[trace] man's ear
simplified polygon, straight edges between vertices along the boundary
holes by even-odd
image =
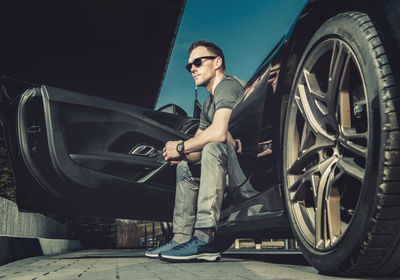
[[[214,63],[214,67],[216,70],[222,67],[223,62],[221,57],[217,56],[219,57],[215,58]]]

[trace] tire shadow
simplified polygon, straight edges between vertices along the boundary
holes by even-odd
[[[277,264],[287,264],[291,265],[310,266],[310,265],[305,259],[302,254],[277,254],[261,253],[253,254],[247,253],[243,253],[237,252],[239,253],[228,252],[230,253],[224,253],[223,252],[222,257],[227,258],[234,258],[250,260],[255,260],[260,261]]]

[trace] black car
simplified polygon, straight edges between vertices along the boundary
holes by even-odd
[[[316,1],[307,3],[291,30],[287,31],[246,85],[251,96],[233,110],[229,128],[235,138],[241,138],[247,148],[244,152],[248,156],[244,167],[259,195],[237,205],[225,198],[218,232],[218,244],[223,251],[239,236],[258,238],[295,237],[306,259],[321,272],[331,274],[353,274],[400,275],[400,102],[399,89],[400,3],[394,0],[348,1]],[[174,200],[175,166],[164,161],[160,151],[167,140],[190,138],[199,123],[195,115],[189,118],[178,106],[170,105],[158,110],[131,105],[116,98],[112,102],[112,89],[98,97],[49,86],[29,88],[8,107],[3,100],[2,122],[17,182],[17,201],[21,209],[64,215],[88,215],[171,221]],[[272,139],[273,155],[255,159],[257,144],[261,139]],[[183,4],[176,5],[178,14]]]

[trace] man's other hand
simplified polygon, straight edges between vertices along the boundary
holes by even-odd
[[[167,141],[163,150],[163,155],[165,160],[175,164],[177,164],[182,160],[182,156],[178,153],[177,148],[177,146],[180,141]]]
[[[263,142],[262,142],[258,144],[257,154],[257,158],[263,157],[268,155],[272,154],[272,140],[268,140]]]
[[[240,139],[234,139],[235,145],[235,149],[237,154],[242,154],[242,144]]]

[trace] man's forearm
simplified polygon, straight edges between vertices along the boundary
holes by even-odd
[[[200,160],[201,158],[201,152],[191,152],[193,153],[186,154],[185,158],[183,159],[190,162],[196,162]]]
[[[201,152],[204,146],[209,143],[214,142],[227,142],[228,126],[229,120],[232,110],[228,108],[221,108],[216,111],[213,118],[211,125],[204,130],[198,129],[194,137],[188,140],[184,141],[184,147],[183,154],[188,155],[188,159],[191,161],[195,159],[198,160],[200,159],[200,155],[189,155],[196,152]],[[171,153],[175,155],[175,151],[171,148],[172,149]],[[176,145],[173,146],[176,147]]]
[[[201,158],[201,151],[196,151],[198,152],[191,152],[187,154],[186,155],[186,159],[184,159],[191,162],[195,162],[200,160]],[[234,146],[235,146],[235,142],[229,132],[227,132],[227,137],[226,141]],[[208,138],[209,140],[216,139],[220,139],[217,137],[215,138]],[[200,134],[198,134],[195,138],[199,139],[198,138]],[[210,141],[206,143],[213,142],[217,142],[215,141]],[[185,143],[185,147],[187,144],[187,140]],[[206,130],[202,132],[203,134]],[[185,148],[185,153],[186,151],[186,146]],[[204,147],[205,143],[203,146]]]
[[[189,153],[197,152],[201,151],[204,146],[208,143],[213,142],[226,142],[227,138],[227,131],[222,129],[218,129],[218,128],[212,125],[211,125],[200,134],[184,142],[184,144],[185,150],[184,148],[185,153]]]

